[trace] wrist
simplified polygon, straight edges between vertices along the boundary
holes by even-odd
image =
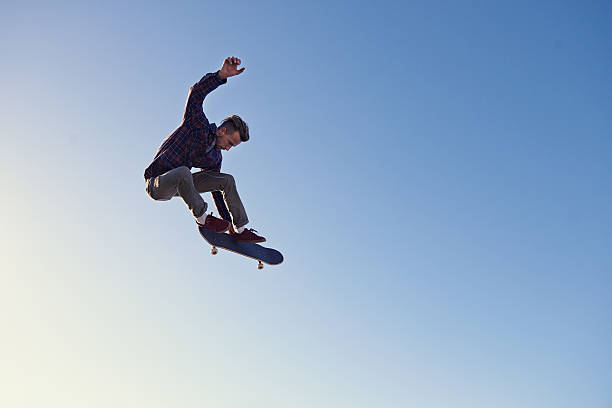
[[[227,78],[228,77],[224,75],[221,71],[222,70],[218,70],[217,72],[218,78],[222,80],[226,80]]]

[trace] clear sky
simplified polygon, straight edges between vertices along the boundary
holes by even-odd
[[[253,2],[12,2],[3,3],[0,17],[2,177],[0,269],[0,405],[7,407],[389,407],[609,407],[612,402],[612,191],[612,6],[606,1],[577,1]],[[254,261],[226,252],[212,257],[183,201],[155,202],[145,194],[143,172],[163,139],[180,123],[189,87],[207,73],[216,71],[228,55],[241,58],[246,71],[208,95],[203,107],[212,123],[236,112],[249,123],[252,139],[224,155],[223,170],[234,175],[253,227],[286,256],[284,264],[258,271]]]

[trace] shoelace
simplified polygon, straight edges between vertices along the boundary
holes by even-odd
[[[249,228],[245,229],[242,233],[247,232],[245,231],[250,231],[254,233],[258,233],[258,231],[254,229],[250,229]],[[233,233],[237,234],[239,233],[235,232]]]

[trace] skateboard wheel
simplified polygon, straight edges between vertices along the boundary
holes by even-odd
[[[260,270],[264,268],[264,266],[262,262],[260,260],[258,264],[258,269]]]
[[[212,255],[216,255],[218,253],[218,249],[217,248],[213,246],[211,250]]]

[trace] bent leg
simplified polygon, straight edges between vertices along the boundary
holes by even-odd
[[[228,208],[232,218],[232,222],[235,227],[239,228],[245,225],[249,222],[246,212],[237,190],[235,181],[233,175],[212,171],[204,170],[199,172],[193,173],[193,181],[196,189],[199,193],[208,192],[221,191],[225,202]]]
[[[152,199],[157,200],[168,200],[175,196],[181,196],[189,209],[196,218],[204,214],[207,209],[207,204],[199,194],[194,185],[192,174],[188,167],[182,166],[171,170],[161,175],[147,180],[147,192]]]

